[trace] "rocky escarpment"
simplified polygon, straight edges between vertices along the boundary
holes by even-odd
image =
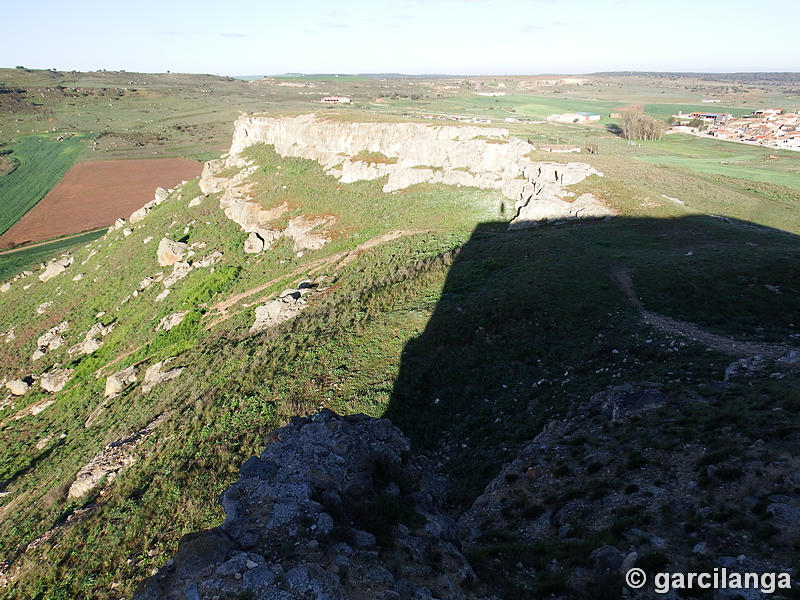
[[[573,194],[564,188],[591,175],[603,175],[585,163],[534,162],[528,156],[533,147],[523,140],[510,136],[507,129],[469,126],[435,126],[412,123],[354,123],[329,121],[310,115],[288,118],[243,115],[236,120],[230,153],[222,159],[207,163],[201,178],[201,190],[207,194],[222,191],[221,206],[227,215],[246,231],[256,234],[267,245],[282,233],[269,229],[269,221],[276,219],[275,209],[266,209],[252,201],[248,179],[256,167],[243,158],[242,152],[256,143],[272,144],[280,156],[307,158],[318,161],[328,173],[344,183],[388,177],[382,191],[389,193],[422,183],[437,183],[497,190],[515,203],[516,215],[511,224],[512,228],[530,226],[548,220],[614,215],[613,210],[591,194],[584,194],[571,202]],[[224,177],[225,170],[240,169],[233,176]]]
[[[358,415],[340,417],[327,410],[308,418],[296,418],[291,424],[271,434],[272,440],[260,457],[250,458],[241,468],[241,479],[220,496],[227,517],[221,527],[182,538],[176,558],[138,587],[135,600],[219,598],[331,599],[474,598],[468,588],[475,575],[455,543],[453,522],[442,513],[439,504],[444,489],[424,459],[411,455],[408,440],[389,421]]]

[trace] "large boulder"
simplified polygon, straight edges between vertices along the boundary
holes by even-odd
[[[255,232],[251,232],[248,237],[244,244],[244,252],[248,254],[255,254],[259,253],[263,251],[265,246],[265,241],[259,234]]]
[[[156,331],[168,331],[180,324],[188,313],[190,311],[181,311],[167,315],[162,318],[157,326]]]
[[[455,543],[454,524],[442,511],[443,484],[426,460],[411,454],[409,441],[389,421],[360,415],[339,416],[327,410],[308,418],[297,418],[268,437],[273,440],[259,457],[252,457],[241,466],[239,481],[220,496],[227,517],[221,527],[183,537],[174,560],[140,585],[134,595],[135,600],[244,597],[293,599],[404,598],[474,598],[468,587],[475,574]]]
[[[40,281],[45,282],[60,274],[74,262],[74,258],[70,256],[52,260],[48,263],[43,272],[38,275]]]
[[[27,382],[21,379],[13,379],[5,383],[5,386],[13,396],[21,396],[25,395],[28,391],[30,386]]]
[[[183,259],[187,251],[187,244],[164,237],[160,242],[158,247],[157,254],[158,262],[160,266],[169,266]]]
[[[63,344],[64,340],[62,335],[68,328],[68,321],[63,321],[40,336],[37,340],[37,348],[30,360],[37,360],[46,354],[47,352],[55,350]]]
[[[284,293],[278,298],[268,302],[255,308],[255,320],[250,330],[251,333],[257,333],[271,328],[298,315],[306,305],[306,301],[302,296],[301,290],[288,290],[292,293]]]
[[[56,368],[42,375],[39,381],[40,385],[45,391],[53,393],[56,392],[61,391],[74,374],[74,369],[62,369]]]
[[[117,395],[128,385],[135,382],[137,379],[136,370],[135,366],[130,366],[109,376],[106,380],[104,395],[107,398],[113,397]]]
[[[166,370],[165,369],[170,363],[174,361],[176,357],[172,357],[162,361],[158,362],[149,367],[145,372],[142,389],[142,394],[147,394],[157,385],[175,378],[181,374],[183,368],[177,368]]]

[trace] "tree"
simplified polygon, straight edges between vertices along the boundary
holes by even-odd
[[[645,140],[652,141],[661,139],[668,125],[665,122],[651,117],[643,113],[635,112],[623,112],[620,118],[620,127],[622,135],[625,139],[632,140]]]

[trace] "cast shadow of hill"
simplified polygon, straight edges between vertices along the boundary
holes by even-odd
[[[792,343],[792,334],[800,331],[800,244],[793,234],[727,218],[694,216],[675,219],[614,218],[599,222],[573,222],[508,233],[505,222],[479,224],[448,270],[441,296],[423,332],[406,345],[386,415],[411,438],[414,450],[432,456],[450,481],[448,504],[465,509],[525,441],[533,439],[549,419],[588,399],[594,393],[625,382],[661,382],[677,388],[721,381],[726,366],[735,359],[678,336],[669,336],[645,324],[638,310],[611,277],[614,271],[627,271],[645,308],[726,335],[752,341]]]

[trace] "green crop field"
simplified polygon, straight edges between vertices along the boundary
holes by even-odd
[[[85,135],[77,135],[59,142],[51,135],[25,136],[11,147],[13,157],[20,165],[12,172],[0,177],[0,234],[6,231],[40,200],[44,197],[69,169],[84,150],[86,141],[91,136]]]
[[[99,237],[104,233],[104,229],[54,240],[50,242],[6,252],[0,254],[0,280],[5,280],[26,269],[36,268],[40,262],[44,262],[56,254],[75,249],[82,244],[85,244]]]
[[[664,154],[650,154],[636,158],[653,164],[677,166],[700,172],[728,176],[800,189],[800,153],[789,152],[743,144],[705,139],[687,135],[671,135],[660,141],[643,143],[648,149],[660,151]],[[779,158],[770,159],[771,155]]]

